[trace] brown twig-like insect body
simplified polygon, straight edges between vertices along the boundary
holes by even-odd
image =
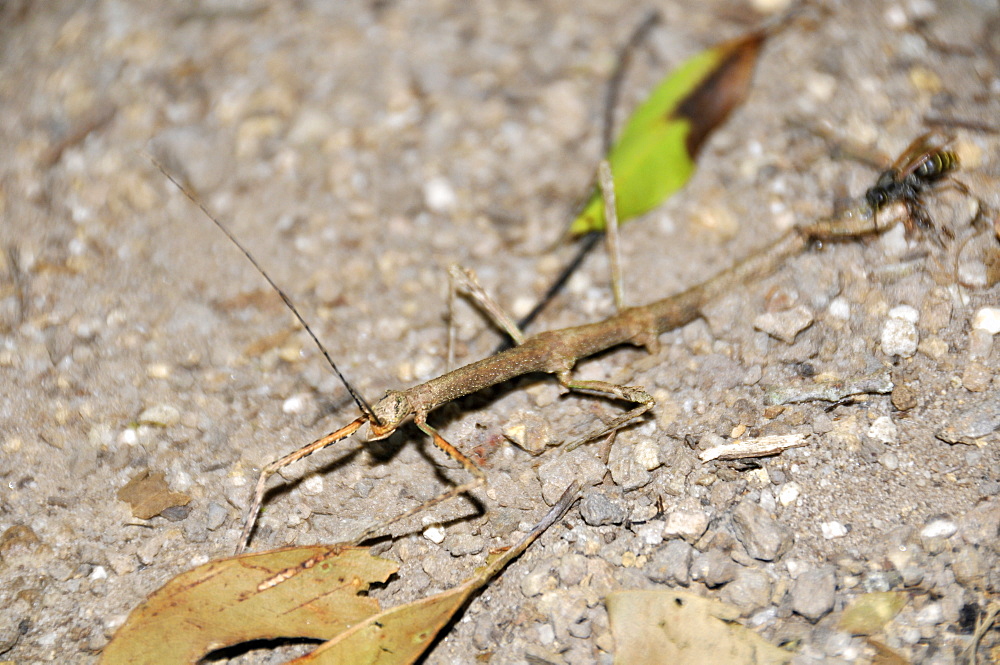
[[[385,439],[410,420],[433,441],[434,445],[463,466],[472,479],[388,520],[372,525],[351,542],[360,543],[385,527],[485,484],[485,474],[474,462],[443,437],[426,421],[430,413],[441,405],[517,377],[532,373],[550,373],[568,390],[599,394],[635,404],[632,409],[570,444],[569,448],[615,431],[648,411],[655,401],[642,387],[616,385],[606,381],[575,380],[570,374],[578,360],[626,343],[655,351],[659,335],[695,320],[711,300],[740,286],[773,273],[781,263],[818,241],[839,238],[845,239],[880,233],[891,227],[898,218],[881,224],[878,210],[891,201],[918,202],[920,194],[957,165],[952,154],[939,149],[902,164],[891,177],[884,174],[858,207],[833,219],[790,230],[771,245],[750,255],[740,263],[685,291],[643,306],[625,308],[603,321],[538,334],[521,341],[518,346],[454,370],[436,378],[404,390],[391,390],[371,407],[348,386],[363,414],[347,425],[265,466],[260,473],[238,543],[237,554],[246,549],[263,501],[268,479],[277,471],[350,436],[367,424],[371,441]],[[167,173],[167,177],[204,211],[262,272],[261,268],[225,227],[212,216],[192,193]],[[275,286],[285,302],[295,311],[288,297]],[[886,192],[885,202],[871,193]]]
[[[391,390],[372,406],[372,415],[363,415],[345,426],[269,464],[262,469],[245,522],[237,552],[242,552],[248,542],[265,493],[267,480],[277,471],[315,452],[346,438],[368,423],[370,441],[385,439],[410,419],[446,454],[460,463],[473,478],[391,519],[375,524],[351,542],[358,543],[372,536],[378,530],[480,486],[485,482],[485,474],[475,463],[440,435],[427,421],[430,412],[446,403],[514,378],[531,373],[553,373],[565,389],[603,395],[635,404],[633,408],[600,428],[567,445],[571,447],[617,430],[653,407],[653,398],[640,387],[616,385],[608,382],[574,380],[570,372],[579,360],[619,345],[629,344],[655,350],[660,334],[684,325],[699,317],[704,307],[715,298],[747,282],[768,276],[784,261],[802,251],[815,241],[837,237],[846,238],[880,232],[874,223],[874,216],[862,208],[856,214],[789,231],[770,246],[708,280],[683,292],[643,306],[627,308],[602,321],[538,334],[528,338],[519,346],[475,362],[405,390]]]

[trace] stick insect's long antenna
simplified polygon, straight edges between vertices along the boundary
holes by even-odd
[[[332,369],[361,411],[375,424],[382,424],[375,414],[368,402],[357,392],[338,367],[326,349],[285,292],[282,288],[278,286],[252,255],[227,227],[221,223],[189,189],[177,179],[154,157],[147,152],[147,156],[168,180],[175,186],[213,222],[245,256],[254,267],[277,293],[312,339]]]

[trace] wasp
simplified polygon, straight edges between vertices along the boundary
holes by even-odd
[[[875,185],[866,190],[865,199],[874,215],[891,203],[903,203],[908,214],[904,224],[908,237],[917,226],[923,231],[932,230],[933,226],[930,218],[923,205],[923,194],[959,167],[958,155],[947,148],[953,137],[932,131],[916,138],[890,167],[880,174]]]

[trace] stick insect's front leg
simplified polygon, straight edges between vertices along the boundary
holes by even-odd
[[[426,421],[426,415],[417,414],[413,420],[420,430],[432,437],[433,444],[451,458],[460,463],[463,467],[473,478],[468,482],[454,487],[388,520],[376,524],[365,530],[362,534],[352,541],[352,544],[359,544],[375,535],[394,523],[401,521],[450,499],[471,491],[485,484],[486,480],[485,474],[479,466],[445,439],[431,426]]]
[[[266,489],[267,480],[277,471],[315,452],[346,438],[358,430],[368,420],[368,416],[362,416],[346,426],[299,449],[283,457],[268,464],[261,471],[255,489],[251,504],[247,511],[240,539],[236,548],[235,554],[239,555],[244,551],[248,543],[261,507]]]

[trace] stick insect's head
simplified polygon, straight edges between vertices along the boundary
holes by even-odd
[[[404,392],[390,390],[377,402],[373,405],[372,410],[379,422],[369,422],[370,440],[374,441],[383,439],[389,436],[409,417],[413,414],[413,410]]]

